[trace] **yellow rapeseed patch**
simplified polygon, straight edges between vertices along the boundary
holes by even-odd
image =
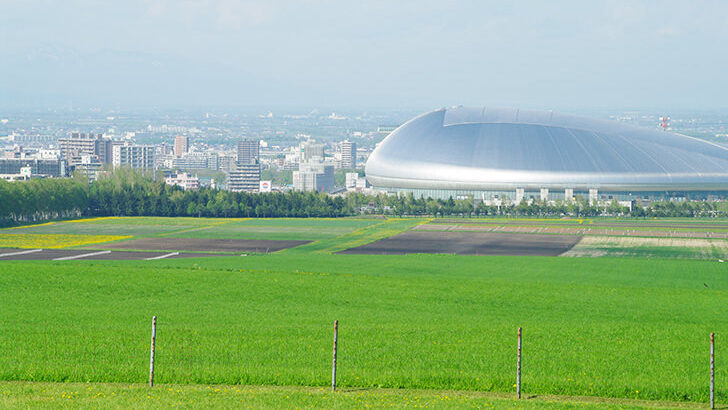
[[[120,219],[120,217],[110,216],[112,217],[101,217],[91,218],[72,220],[65,221],[65,223],[79,223],[96,222],[104,220],[113,220]]]
[[[14,227],[4,228],[0,229],[1,230],[9,230],[20,229],[36,227],[52,225],[56,223],[54,222],[49,222],[45,223],[32,225],[16,226]]]
[[[132,236],[94,235],[51,234],[0,234],[0,247],[31,248],[43,248],[48,249],[63,248],[102,243],[131,238]]]

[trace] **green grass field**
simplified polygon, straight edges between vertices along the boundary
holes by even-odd
[[[145,217],[129,218],[107,217],[68,221],[61,221],[37,225],[0,229],[0,243],[4,246],[35,247],[46,247],[48,235],[106,235],[127,236],[131,239],[149,237],[290,240],[305,240],[313,243],[284,252],[332,253],[394,235],[432,220],[423,218],[336,218],[243,218],[231,219],[209,218],[175,218]],[[647,258],[728,259],[728,240],[704,235],[707,231],[721,236],[728,233],[728,220],[683,218],[655,219],[608,218],[568,219],[518,218],[494,217],[490,218],[447,218],[435,220],[446,225],[434,223],[433,227],[454,225],[465,228],[496,224],[502,232],[528,233],[557,234],[547,229],[568,228],[572,229],[558,234],[578,234],[587,227],[586,238],[602,238],[597,240],[583,241],[568,256],[605,256]],[[643,236],[620,244],[623,229],[640,231]],[[89,245],[78,245],[74,247],[94,249]],[[89,243],[99,242],[93,238],[88,238]],[[667,232],[671,237],[661,237]],[[32,237],[37,237],[38,241],[31,241]],[[649,232],[656,232],[653,238]]]
[[[348,241],[347,235],[358,237],[365,233],[370,236],[372,241],[382,236],[396,234],[425,219],[411,219],[405,222],[375,218],[341,218],[337,219],[323,218],[304,219],[300,218],[239,218],[233,219],[211,218],[180,218],[138,217],[130,218],[108,217],[56,222],[34,225],[0,229],[0,245],[8,247],[48,247],[48,239],[55,235],[102,235],[129,236],[126,240],[131,239],[151,237],[239,239],[288,240],[316,241],[318,249],[332,249]],[[85,245],[73,246],[70,242],[68,247],[89,248]],[[306,248],[308,252],[314,248]]]
[[[531,396],[518,400],[509,395],[478,392],[376,389],[344,389],[333,393],[327,388],[281,386],[193,385],[163,385],[151,389],[142,384],[72,383],[56,383],[0,382],[0,407],[5,409],[50,408],[79,408],[83,409],[118,408],[272,408],[387,408],[417,407],[422,408],[467,408],[588,409],[595,408],[606,409],[667,408],[684,407],[684,403],[655,402],[636,400],[615,400],[581,397],[545,396]]]
[[[344,219],[340,220],[326,219],[306,219],[284,218],[282,219],[248,219],[240,221],[215,225],[208,228],[168,234],[164,236],[177,237],[244,239],[298,240],[319,240],[336,238],[359,229],[382,223],[382,220],[374,219]]]
[[[728,331],[728,265],[709,260],[645,259],[663,251],[666,258],[676,256],[660,249],[619,257],[580,258],[430,255],[387,256],[337,255],[332,253],[396,234],[428,221],[424,219],[284,219],[110,218],[9,229],[0,234],[49,234],[219,237],[262,239],[307,239],[315,242],[269,255],[147,261],[0,261],[0,381],[0,407],[54,407],[59,394],[91,388],[125,397],[118,402],[103,402],[84,391],[74,396],[77,407],[153,405],[144,389],[102,383],[143,383],[147,379],[151,316],[159,316],[156,381],[160,390],[171,388],[188,392],[180,396],[158,392],[158,407],[169,407],[181,397],[195,407],[245,399],[250,406],[264,407],[384,405],[385,396],[392,406],[410,406],[416,396],[433,406],[553,407],[594,406],[594,401],[510,401],[506,396],[479,396],[480,392],[513,393],[515,380],[515,336],[518,325],[524,328],[523,390],[529,395],[592,396],[633,400],[708,401],[708,333],[717,332],[717,401],[728,402],[728,362],[722,346]],[[332,320],[340,320],[339,385],[350,391],[341,397],[316,392],[330,383]],[[441,390],[458,390],[463,402],[438,403]],[[199,385],[225,385],[229,395],[206,396],[207,388]],[[641,404],[627,401],[608,404],[619,407]],[[359,391],[366,401],[355,403]]]
[[[0,265],[0,380],[103,382],[143,382],[146,378],[151,315],[159,316],[157,380],[162,383],[239,384],[326,386],[330,381],[330,350],[333,319],[340,319],[340,382],[342,386],[471,390],[513,392],[516,327],[524,326],[524,392],[535,393],[694,401],[707,400],[707,333],[718,332],[718,344],[728,332],[727,277],[724,264],[695,261],[596,258],[591,259],[414,255],[410,256],[364,256],[285,253],[247,257],[143,262],[5,262]],[[718,399],[728,399],[728,367],[718,367]]]
[[[239,239],[309,240],[316,240],[333,238],[380,223],[384,220],[372,218],[310,219],[294,218],[262,219],[179,218],[144,217],[126,218],[110,217],[112,218],[96,218],[73,221],[64,221],[38,225],[0,229],[0,234],[77,234],[131,235],[137,237],[154,237],[158,236]]]

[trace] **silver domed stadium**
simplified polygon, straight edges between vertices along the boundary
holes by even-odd
[[[375,189],[393,193],[414,193],[416,197],[479,199],[486,201],[520,201],[524,199],[568,200],[580,195],[591,200],[612,200],[715,199],[728,197],[728,149],[710,142],[674,133],[636,127],[613,121],[599,120],[544,111],[456,107],[433,111],[414,118],[396,129],[378,145],[366,163],[366,177]]]

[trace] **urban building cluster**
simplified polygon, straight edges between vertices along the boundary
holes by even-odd
[[[207,186],[223,188],[235,192],[269,192],[275,190],[295,190],[334,193],[356,190],[360,191],[367,188],[366,180],[353,171],[346,175],[346,182],[336,186],[335,173],[339,169],[351,171],[363,167],[362,152],[358,151],[356,143],[348,140],[327,144],[302,135],[299,144],[283,147],[269,145],[265,140],[241,137],[234,146],[210,146],[183,133],[156,144],[135,142],[135,133],[126,133],[122,138],[113,134],[72,132],[56,139],[10,135],[6,140],[13,145],[0,153],[0,178],[13,181],[34,178],[60,178],[80,174],[85,176],[92,182],[105,172],[121,167],[152,171],[155,177],[162,175],[167,184],[181,187],[186,190]],[[275,185],[272,180],[261,178],[266,170],[290,173],[290,183]],[[177,131],[186,131],[173,127],[153,127],[148,130]]]
[[[608,115],[610,121],[546,112],[484,108],[450,107],[414,117],[415,111],[375,112],[350,115],[313,110],[307,113],[239,112],[191,112],[164,113],[81,110],[9,114],[0,120],[0,178],[11,181],[38,178],[86,177],[90,182],[119,166],[143,170],[156,179],[191,191],[205,186],[239,192],[261,192],[293,190],[327,192],[334,195],[350,191],[431,198],[465,200],[492,206],[534,202],[569,202],[580,198],[592,202],[616,202],[629,208],[633,203],[666,200],[707,200],[728,198],[728,137],[725,114],[704,113],[699,116],[668,116],[663,113],[621,112]]]

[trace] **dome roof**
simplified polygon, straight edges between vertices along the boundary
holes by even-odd
[[[479,190],[526,188],[559,188],[629,190],[728,190],[728,149],[710,142],[670,132],[640,128],[613,121],[599,120],[544,111],[457,107],[437,110],[412,119],[392,132],[373,152],[366,164],[367,179],[376,187]]]

